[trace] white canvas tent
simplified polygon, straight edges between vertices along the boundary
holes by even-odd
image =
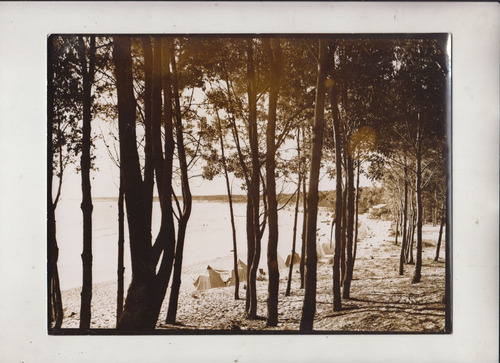
[[[295,251],[294,255],[293,264],[295,265],[300,263],[300,257]],[[291,255],[292,254],[288,255],[285,263],[287,268],[288,266],[289,268],[291,261]]]
[[[325,257],[325,253],[324,250],[319,242],[316,242],[316,247],[317,257],[320,258],[320,259]]]
[[[242,282],[247,281],[247,265],[245,264],[240,260],[239,259],[237,264],[238,272],[239,282]],[[232,273],[232,275],[230,281],[230,286],[234,286],[235,284],[235,272],[233,268]]]
[[[277,253],[278,269],[280,270],[285,269],[287,267],[283,258],[278,254]]]
[[[222,287],[226,286],[220,274],[220,273],[208,266],[207,269],[208,275],[200,275],[194,283],[194,287],[195,286],[197,290],[205,290],[213,288]]]
[[[322,246],[322,248],[324,255],[333,255],[334,253],[334,251],[333,242],[331,246],[330,247],[330,243],[324,243],[320,246]]]

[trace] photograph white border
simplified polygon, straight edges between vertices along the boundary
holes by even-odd
[[[276,361],[319,362],[324,361],[445,362],[498,361],[499,285],[498,253],[499,167],[499,61],[500,7],[498,3],[397,3],[273,2],[265,3],[219,2],[1,2],[0,7],[0,151],[0,325],[0,361],[82,362],[97,361],[144,362],[168,361],[183,362],[243,362]],[[452,33],[453,242],[453,333],[448,335],[390,335],[196,336],[48,336],[47,331],[46,284],[46,111],[47,35],[59,33],[320,33]]]

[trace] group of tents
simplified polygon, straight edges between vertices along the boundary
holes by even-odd
[[[230,286],[234,286],[236,278],[235,274],[235,270],[223,270],[215,269],[208,265],[205,275],[200,275],[193,284],[197,290],[206,290],[214,288]],[[333,250],[329,243],[325,243],[321,245],[318,243],[317,249],[319,258],[324,258],[331,254],[333,255]],[[247,281],[247,265],[240,260],[239,259],[237,265],[239,281],[243,282]],[[288,255],[286,261],[278,254],[277,261],[278,259],[278,268],[281,270],[288,268],[292,258],[292,254]],[[293,264],[297,266],[300,264],[300,256],[295,252],[293,260]],[[264,274],[262,270],[260,274]]]

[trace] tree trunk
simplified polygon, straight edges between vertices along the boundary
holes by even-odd
[[[294,216],[293,232],[291,257],[290,261],[288,277],[287,285],[286,289],[285,296],[290,296],[292,276],[293,274],[294,259],[296,251],[296,238],[297,232],[298,212],[300,200],[300,190],[302,181],[301,179],[300,146],[300,132],[298,129],[297,134],[297,143],[298,165],[298,178],[296,196],[296,200]]]
[[[267,213],[269,225],[267,260],[269,281],[268,282],[268,295],[267,306],[268,310],[267,321],[267,326],[277,326],[278,322],[279,271],[277,257],[278,235],[278,209],[276,191],[275,169],[276,169],[275,161],[276,147],[275,141],[276,133],[276,114],[282,67],[282,57],[279,39],[272,39],[266,38],[263,43],[270,65],[269,79],[270,83],[268,113],[268,120],[266,134],[266,186],[268,204]]]
[[[257,100],[256,79],[254,67],[253,52],[253,39],[247,40],[247,87],[249,110],[248,127],[249,141],[251,152],[252,173],[251,178],[251,183],[249,187],[252,201],[252,216],[254,253],[251,257],[251,263],[248,267],[250,271],[248,284],[250,297],[249,305],[248,318],[253,319],[257,318],[257,302],[256,279],[261,250],[260,237],[259,209],[260,197],[260,169],[258,137],[257,118]]]
[[[221,154],[225,180],[226,184],[226,190],[228,198],[230,213],[231,226],[233,241],[233,264],[235,280],[234,282],[235,286],[235,290],[234,294],[235,300],[239,300],[239,283],[238,264],[237,241],[236,229],[235,224],[231,190],[227,165],[225,154],[224,139],[223,135],[221,122],[219,116],[218,111],[216,111],[218,126],[219,138],[221,149]]]
[[[93,208],[91,194],[90,174],[91,162],[90,150],[91,146],[91,112],[92,100],[91,92],[94,76],[95,46],[95,36],[90,37],[89,61],[87,66],[87,53],[83,38],[79,36],[79,55],[82,69],[83,89],[83,112],[82,135],[81,173],[82,179],[82,200],[81,207],[83,215],[83,250],[82,254],[83,278],[81,296],[80,323],[80,329],[89,329],[91,321],[92,278],[92,210]]]
[[[63,309],[61,293],[59,281],[57,261],[58,261],[58,253],[59,251],[57,243],[56,234],[55,208],[52,201],[52,194],[51,181],[50,181],[48,191],[50,199],[49,202],[48,225],[49,247],[49,309],[48,307],[49,315],[49,329],[54,320],[54,329],[61,329],[63,318]],[[52,179],[52,172],[49,176],[49,180]]]
[[[395,246],[397,246],[399,230],[399,223],[401,215],[401,212],[399,208],[398,209],[397,214],[395,222],[396,226],[395,237]]]
[[[254,243],[255,239],[254,235],[255,233],[253,223],[253,214],[252,197],[251,192],[248,186],[247,196],[246,217],[247,246],[247,282],[246,291],[245,314],[248,316],[250,312],[250,290],[251,272],[250,268],[255,251],[255,245]]]
[[[144,195],[139,158],[136,146],[135,114],[136,104],[133,88],[131,50],[131,41],[129,37],[118,36],[114,38],[113,60],[115,64],[115,71],[117,91],[119,135],[120,141],[120,158],[122,174],[124,179],[124,190],[129,231],[133,277],[128,292],[123,313],[118,325],[117,329],[130,331],[151,329],[151,313],[148,308],[149,297],[151,292],[154,269],[150,269],[150,232],[147,228]]]
[[[169,60],[164,58],[164,50],[159,37],[155,37],[153,42],[154,44],[154,49],[152,67],[152,78],[151,101],[151,141],[152,161],[154,168],[158,190],[159,198],[163,199],[163,167],[164,167],[163,152],[161,136],[162,112],[162,78],[165,71],[163,69],[166,64],[168,68]],[[170,92],[163,97],[168,97],[170,100]],[[166,105],[167,106],[170,110],[172,106]]]
[[[439,234],[437,243],[436,252],[434,260],[436,263],[439,259],[439,256],[441,244],[443,228],[445,223],[445,210],[442,210],[442,211]]]
[[[407,260],[408,264],[414,264],[413,251],[414,246],[415,218],[415,211],[414,198],[413,193],[410,193],[410,205],[411,213],[410,224],[408,232],[408,236],[407,241],[408,239],[407,254]]]
[[[161,87],[163,90],[163,100],[165,157],[154,155],[153,160],[163,159],[163,163],[159,172],[162,172],[161,180],[162,184],[158,184],[158,189],[160,198],[161,214],[161,220],[160,229],[153,246],[153,255],[150,268],[155,272],[156,266],[160,262],[159,268],[154,280],[149,302],[152,320],[149,324],[153,330],[155,327],[172,273],[176,243],[174,220],[174,215],[172,201],[173,192],[172,188],[173,166],[173,160],[175,145],[173,135],[172,84],[170,68],[171,41],[166,38],[162,38],[159,45],[155,42],[157,49],[161,49],[161,64],[156,66],[161,76]],[[155,147],[155,141],[153,141],[153,154],[162,152],[161,139],[156,141],[157,147]],[[157,124],[153,123],[154,133],[161,134],[161,124]],[[160,57],[157,53],[156,57]]]
[[[327,45],[325,40],[320,39],[319,42],[318,70],[316,88],[316,94],[314,116],[314,121],[311,151],[311,161],[309,181],[309,189],[307,199],[307,204],[308,208],[306,226],[306,248],[307,252],[305,282],[305,288],[304,301],[300,326],[300,331],[312,331],[316,305],[316,277],[317,262],[316,239],[317,216],[318,204],[318,190],[319,176],[322,153],[324,130],[324,108],[326,88],[325,84],[326,80],[328,59],[327,54]]]
[[[356,259],[357,246],[358,236],[358,220],[359,192],[360,172],[360,161],[358,161],[357,168],[356,192],[355,201],[355,229],[354,242],[353,263],[353,267]]]
[[[347,242],[346,246],[347,252],[347,261],[346,272],[343,289],[343,299],[350,299],[350,290],[353,273],[353,240],[354,218],[354,169],[352,157],[349,154],[347,157],[347,177],[348,181],[347,190],[347,210],[348,216],[346,228],[347,228]]]
[[[400,257],[399,270],[399,275],[403,275],[404,273],[405,252],[407,243],[407,219],[408,197],[408,178],[407,171],[406,156],[404,159],[404,202],[402,214],[403,214],[402,233],[402,237]]]
[[[63,309],[61,293],[59,281],[58,268],[57,264],[59,251],[57,243],[56,232],[55,210],[55,206],[52,200],[52,171],[49,176],[48,195],[49,199],[48,224],[49,248],[49,309],[48,307],[49,315],[49,328],[52,328],[52,322],[54,322],[54,329],[61,329],[63,318]]]
[[[307,206],[307,196],[306,183],[307,177],[305,174],[302,181],[303,194],[302,192],[303,204],[303,215],[301,241],[302,242],[301,247],[300,273],[301,282],[300,283],[300,288],[303,289],[305,285],[305,272],[306,250],[306,228]],[[304,133],[303,138],[304,140]]]
[[[341,253],[340,258],[341,280],[341,284],[343,284],[345,280],[346,268],[346,243],[347,221],[347,180],[346,181],[346,187],[343,191],[342,202],[343,208],[342,212],[341,235]],[[347,176],[346,174],[346,180]]]
[[[331,106],[333,119],[335,148],[336,172],[336,199],[335,212],[336,216],[335,237],[335,246],[333,266],[333,311],[339,311],[342,309],[341,294],[341,286],[340,261],[342,245],[343,204],[342,177],[342,153],[341,146],[340,123],[340,117],[336,95],[334,94],[332,89],[331,98]]]
[[[54,142],[52,129],[54,126],[54,99],[53,78],[54,76],[52,60],[49,56],[49,61],[48,84],[49,88],[48,97],[48,112],[49,128],[47,136],[47,143],[50,147],[47,157],[47,161],[50,166],[48,177],[47,194],[48,216],[47,232],[48,238],[48,285],[49,289],[48,304],[48,329],[52,330],[52,323],[54,322],[54,329],[60,329],[63,321],[63,309],[57,264],[59,251],[57,242],[55,213],[62,185],[63,169],[62,160],[59,163],[59,180],[58,193],[54,202],[52,195],[53,183],[53,173],[52,166],[53,161],[52,146]],[[62,158],[62,150],[59,148],[59,156]],[[53,45],[49,43],[49,48]],[[57,123],[59,129],[60,123]]]
[[[121,175],[120,177],[118,204],[118,257],[117,280],[117,303],[116,324],[118,325],[123,311],[124,289],[124,223],[124,202],[123,183],[123,179]]]
[[[192,197],[189,184],[188,169],[183,137],[182,115],[181,114],[178,85],[178,77],[174,51],[171,54],[171,61],[173,76],[173,86],[175,105],[176,135],[178,155],[180,165],[183,203],[183,210],[180,216],[178,230],[177,244],[176,246],[174,272],[166,323],[174,324],[176,320],[176,316],[178,304],[178,300],[181,282],[182,261],[185,236],[188,221],[190,217],[192,205]]]
[[[416,182],[417,219],[416,223],[417,235],[417,245],[416,258],[415,271],[413,276],[412,283],[417,283],[421,281],[422,255],[422,224],[423,213],[422,206],[422,172],[421,163],[422,159],[421,150],[421,145],[422,139],[420,127],[420,115],[418,115],[419,124],[417,138],[417,155],[416,161],[417,165]]]

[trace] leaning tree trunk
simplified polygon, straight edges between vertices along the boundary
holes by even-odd
[[[347,221],[347,180],[346,181],[346,187],[343,191],[343,197],[342,206],[343,204],[341,230],[342,231],[341,236],[341,253],[340,258],[341,280],[341,284],[343,284],[345,280],[346,268],[346,243]],[[346,179],[348,178],[346,174]]]
[[[327,45],[325,40],[319,39],[319,45],[318,70],[316,86],[316,93],[313,130],[311,152],[311,160],[309,182],[309,189],[307,199],[307,207],[308,205],[306,228],[306,246],[307,256],[306,263],[305,286],[304,301],[300,326],[300,331],[312,331],[316,305],[317,259],[316,242],[317,213],[318,209],[318,193],[319,175],[321,163],[324,129],[324,105],[325,101],[327,66],[328,62],[327,58]]]
[[[221,122],[219,116],[218,111],[216,111],[218,126],[219,139],[221,148],[221,154],[227,193],[229,205],[231,226],[233,241],[233,260],[235,284],[235,290],[234,294],[235,300],[239,300],[239,281],[238,264],[237,241],[236,229],[235,225],[233,205],[232,196],[227,165],[225,154],[224,139],[223,135]]]
[[[296,196],[296,202],[295,207],[293,228],[292,247],[289,269],[287,285],[286,289],[285,296],[289,296],[291,289],[291,284],[293,272],[294,260],[296,252],[296,242],[297,230],[298,212],[300,200],[300,190],[302,181],[301,178],[300,147],[300,132],[298,129],[297,134],[297,143],[298,165],[298,178]]]
[[[441,244],[443,228],[445,223],[445,211],[443,208],[442,212],[440,226],[439,234],[436,248],[436,252],[434,260],[436,263],[439,259],[439,256]]]
[[[350,299],[350,290],[353,273],[353,267],[354,263],[353,258],[353,239],[354,217],[354,170],[352,157],[348,154],[347,161],[347,177],[348,181],[347,190],[348,190],[347,197],[347,209],[348,217],[346,226],[347,230],[347,241],[346,245],[347,253],[346,268],[346,272],[343,289],[343,299]]]
[[[180,105],[178,85],[178,77],[174,51],[171,54],[171,60],[173,76],[173,86],[175,105],[176,135],[178,155],[180,167],[183,202],[183,210],[179,220],[178,235],[175,256],[174,272],[166,323],[175,324],[181,280],[183,252],[187,224],[190,217],[192,205],[192,197],[189,184],[188,167],[183,137],[183,132],[182,117]]]
[[[89,61],[87,66],[87,53],[83,38],[79,36],[79,55],[82,69],[83,89],[83,112],[82,135],[81,173],[82,179],[82,200],[81,207],[83,215],[83,250],[82,254],[83,278],[81,297],[80,322],[80,329],[89,329],[91,320],[92,279],[92,212],[93,208],[91,194],[90,172],[91,164],[90,150],[91,146],[91,109],[92,103],[91,92],[94,76],[95,42],[95,36],[90,37]]]

